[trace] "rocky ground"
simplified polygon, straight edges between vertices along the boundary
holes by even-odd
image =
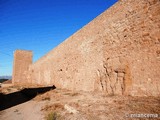
[[[105,93],[93,92],[82,92],[84,91],[77,92],[61,89],[55,89],[42,94],[39,94],[35,97],[30,100],[26,101],[22,103],[6,109],[0,111],[0,119],[3,120],[44,120],[97,120],[128,120],[135,119],[133,120],[154,119],[160,119],[157,115],[158,113],[160,116],[160,97],[140,97],[124,96],[106,95]],[[12,92],[16,92],[22,90],[20,89],[24,89],[21,87],[10,86],[6,87],[0,88],[1,95],[3,92],[3,95],[12,94]],[[132,117],[133,114],[140,114],[144,115],[149,114],[153,114],[152,118],[147,118],[143,117],[139,118],[134,116]],[[15,97],[14,99],[19,99]]]

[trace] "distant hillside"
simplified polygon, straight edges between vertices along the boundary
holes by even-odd
[[[8,80],[12,79],[12,76],[0,76],[0,83],[1,83]]]
[[[12,76],[0,76],[0,79],[12,79]]]

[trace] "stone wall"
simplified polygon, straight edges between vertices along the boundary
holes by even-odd
[[[29,67],[30,64],[31,66],[32,62],[32,53],[31,51],[21,50],[16,50],[14,53],[14,58],[13,67],[13,71],[12,80],[13,84],[26,83],[27,81],[26,76],[27,76],[26,72],[28,71]]]
[[[105,90],[109,93],[125,94],[138,95],[156,95],[160,94],[160,73],[159,75],[160,67],[160,53],[159,55],[160,47],[160,0],[140,0],[142,1],[134,0],[123,0],[123,2],[119,2],[114,6],[110,9],[105,12],[103,18],[106,21],[103,21],[104,30],[101,37],[104,42],[103,50],[104,52],[104,68],[102,71],[104,77],[103,81],[106,81],[102,86],[106,86]],[[123,5],[123,10],[122,8]]]
[[[160,73],[159,75],[160,67],[160,0],[120,0],[114,5],[81,29],[66,40],[56,48],[51,51],[29,67],[29,69],[27,72],[26,78],[29,83],[35,84],[50,85],[54,84],[56,87],[69,89],[72,90],[98,91],[102,91],[107,94],[130,95],[153,95],[155,96],[160,95]]]

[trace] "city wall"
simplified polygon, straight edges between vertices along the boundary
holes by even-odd
[[[76,91],[76,90],[93,91],[102,91],[108,94],[128,95],[151,96],[156,96],[160,95],[160,73],[159,75],[160,67],[160,0],[120,0],[114,5],[67,39],[57,47],[28,67],[17,72],[13,74],[13,78],[20,82],[25,81],[32,84],[50,85],[54,85],[58,88],[64,88]],[[18,67],[14,65],[14,69],[19,69]],[[14,77],[16,73],[20,76]],[[21,81],[21,76],[22,74],[24,77]]]

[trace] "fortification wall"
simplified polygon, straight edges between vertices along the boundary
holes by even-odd
[[[108,10],[104,13],[103,22],[104,29],[102,38],[101,38],[104,42],[103,48],[104,54],[104,69],[101,70],[102,85],[105,91],[109,93],[121,94],[142,95],[160,95],[160,73],[159,75],[160,67],[160,0],[140,0],[142,1],[134,0],[123,0],[122,2],[118,2],[115,6]]]
[[[81,35],[82,32],[79,32],[79,34],[76,34],[71,37],[71,40],[69,39],[52,51],[47,55],[35,63],[30,67],[30,72],[31,78],[28,79],[33,81],[30,81],[35,84],[37,83],[40,84],[44,84],[46,85],[53,84],[57,87],[70,89],[73,90],[85,90],[87,91],[94,90],[94,81],[97,77],[95,69],[98,69],[100,65],[101,67],[103,62],[103,57],[102,44],[94,35],[92,39],[85,40],[88,38],[83,39]]]
[[[27,79],[30,83],[48,85],[53,84],[57,87],[69,89],[73,90],[98,91],[103,91],[109,94],[128,95],[155,95],[155,96],[160,94],[160,73],[159,75],[160,67],[160,7],[160,0],[121,0],[113,6],[88,24],[46,55],[36,62],[30,66],[27,75]]]
[[[29,65],[33,64],[32,63],[32,51],[21,50],[17,50],[14,52],[14,56],[13,69],[12,80],[13,84],[20,84],[28,82],[26,78],[27,74],[26,74],[29,69]]]

